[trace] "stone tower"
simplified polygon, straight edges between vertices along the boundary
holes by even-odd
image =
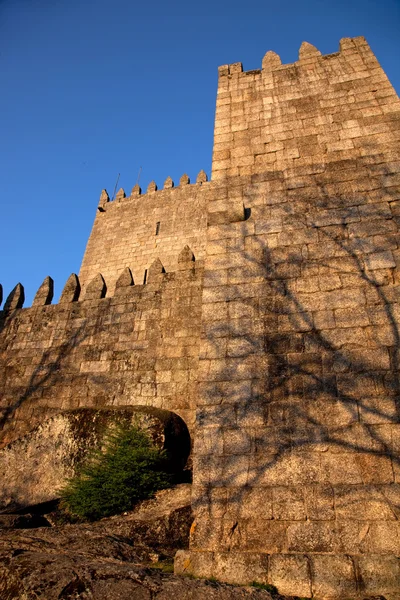
[[[323,56],[313,45],[302,43],[298,62],[283,66],[277,54],[267,51],[260,70],[243,72],[241,63],[220,66],[211,182],[202,171],[193,185],[185,174],[176,188],[169,177],[160,191],[154,182],[143,196],[136,185],[128,198],[121,189],[113,203],[103,191],[79,276],[71,276],[57,305],[51,305],[50,280],[45,280],[31,308],[22,309],[24,288],[17,286],[6,301],[1,314],[0,341],[3,442],[11,447],[50,416],[81,407],[149,406],[174,412],[186,422],[193,440],[193,522],[189,552],[178,552],[175,571],[240,583],[255,581],[275,584],[281,593],[326,599],[362,598],[380,593],[390,600],[400,597],[400,427],[399,328],[400,101],[364,38],[341,39],[339,52]]]

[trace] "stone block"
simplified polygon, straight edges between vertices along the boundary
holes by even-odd
[[[198,577],[209,578],[213,576],[213,552],[199,552],[184,550],[178,550],[175,555],[174,562],[174,573],[177,575],[195,575]]]
[[[273,518],[272,505],[272,489],[268,487],[260,487],[256,485],[255,487],[249,486],[237,489],[233,488],[229,488],[227,499],[228,503],[227,507],[229,512],[232,512],[242,519],[254,519],[255,515],[260,519],[264,521]]]
[[[335,327],[335,323],[334,314],[332,310],[321,310],[313,313],[313,321],[315,329],[318,330],[331,329]]]
[[[323,598],[327,600],[332,600],[355,597],[357,593],[356,578],[354,563],[350,556],[342,555],[329,556],[331,555],[316,554],[311,557],[311,568],[313,573],[312,588],[313,595],[317,598]]]
[[[361,551],[365,554],[390,554],[397,555],[400,542],[400,525],[398,521],[377,521],[379,520],[366,523],[361,529],[359,536]]]
[[[334,485],[335,503],[335,509],[337,518],[342,519],[357,520],[364,521],[382,520],[391,521],[397,519],[387,499],[384,494],[378,486],[366,485],[354,485]]]
[[[252,446],[252,441],[250,433],[244,429],[224,429],[223,435],[224,443],[223,441],[224,453],[226,455],[238,455],[247,454],[251,452]]]
[[[301,554],[274,554],[270,556],[269,573],[269,583],[276,586],[280,594],[287,595],[293,595],[305,597],[311,597],[311,574],[309,562],[309,558],[305,555]]]
[[[264,72],[268,72],[273,70],[273,69],[277,68],[281,65],[281,61],[280,57],[276,53],[272,51],[268,51],[265,55],[262,61],[262,69]]]
[[[372,270],[379,269],[394,268],[396,267],[396,263],[390,250],[386,251],[368,254],[365,258],[365,262],[366,268]]]
[[[335,518],[334,503],[334,496],[333,487],[329,484],[318,484],[320,485],[305,486],[304,491],[305,504],[307,517],[310,520],[332,520]]]
[[[8,296],[5,301],[3,308],[4,311],[10,311],[22,308],[25,298],[24,288],[19,282],[13,289]]]
[[[378,554],[367,556],[361,556],[357,558],[361,588],[364,595],[369,596],[383,596],[389,600],[396,600],[400,594],[400,560],[398,556],[388,555],[388,556]]]
[[[75,302],[79,298],[80,290],[80,283],[77,276],[75,274],[71,274],[66,283],[64,287],[59,300],[59,304],[65,304],[71,302]]]
[[[272,492],[273,494],[273,518],[279,520],[294,521],[301,520],[305,520],[306,516],[304,500],[303,490],[296,487],[277,486],[273,488]]]
[[[103,277],[99,272],[86,287],[84,300],[95,300],[100,299],[104,297],[106,293],[106,285]]]
[[[392,483],[394,479],[392,465],[390,456],[361,453],[356,455],[360,466],[361,477],[364,483],[369,484],[377,484]]]
[[[41,306],[51,304],[53,298],[54,292],[54,282],[52,278],[48,276],[44,280],[42,284],[39,288],[37,292],[33,301],[32,306]]]
[[[245,212],[242,200],[234,200],[227,202],[223,201],[216,203],[210,205],[207,216],[207,222],[209,226],[229,223],[233,223],[245,220]]]
[[[335,551],[336,533],[332,522],[326,521],[303,521],[305,522],[289,523],[287,530],[287,549],[292,552],[307,552],[316,553],[320,552],[329,553]]]
[[[374,424],[387,423],[395,423],[397,418],[397,410],[396,403],[392,397],[372,396],[370,397],[366,396],[358,401],[359,409],[359,418],[362,423]]]
[[[347,308],[345,309],[337,309],[334,311],[335,319],[337,327],[355,327],[362,326],[360,327],[368,326],[370,322],[369,319],[368,313],[365,308]]]
[[[310,453],[305,456],[288,452],[280,456],[275,454],[260,456],[255,455],[252,460],[249,475],[249,482],[257,481],[261,485],[274,485],[282,486],[289,485],[294,486],[309,483],[316,483],[321,480],[320,459],[316,454]]]
[[[243,584],[249,584],[254,581],[264,584],[268,582],[268,556],[262,553],[240,552],[214,552],[214,561],[213,572],[215,577],[219,580],[230,583]]]
[[[338,453],[333,454],[329,453],[326,453],[321,456],[321,468],[325,482],[333,485],[342,484],[362,484],[362,479],[359,463],[352,454]],[[347,468],[343,468],[345,464]]]

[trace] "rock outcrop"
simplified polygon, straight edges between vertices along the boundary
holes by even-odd
[[[215,582],[175,576],[164,571],[172,568],[172,560],[177,549],[187,547],[192,516],[190,504],[191,485],[184,484],[159,492],[156,498],[144,502],[131,512],[94,523],[59,525],[22,530],[20,526],[32,527],[32,518],[28,519],[28,515],[0,515],[0,526],[3,530],[0,540],[0,598],[7,600],[29,600],[39,598],[47,600],[75,599],[114,600],[166,600],[171,598],[205,600],[272,600],[268,591],[232,586]],[[40,517],[50,524],[59,522],[59,514],[55,512]]]
[[[301,599],[281,595],[277,592],[250,586],[235,586],[211,580],[172,575],[172,563],[175,552],[188,546],[189,532],[193,517],[190,504],[191,485],[181,484],[172,489],[160,491],[154,499],[143,502],[130,512],[93,523],[59,525],[61,512],[55,511],[41,515],[18,515],[0,514],[0,600],[158,600],[296,600]],[[384,596],[367,600],[385,600]],[[34,527],[45,523],[48,527]],[[39,508],[31,507],[32,513]]]

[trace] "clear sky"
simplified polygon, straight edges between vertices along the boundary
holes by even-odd
[[[0,131],[2,148],[0,166],[1,213],[0,236],[2,252],[0,279],[6,296],[19,280],[25,287],[28,306],[45,276],[50,274],[56,282],[56,300],[69,274],[78,271],[94,218],[100,191],[105,187],[111,195],[119,172],[121,185],[128,194],[142,168],[140,183],[144,191],[152,178],[161,187],[168,174],[177,182],[185,171],[193,181],[201,168],[210,173],[217,67],[222,64],[242,61],[245,70],[260,68],[263,55],[270,49],[278,53],[284,63],[295,62],[302,40],[310,41],[324,54],[338,51],[340,37],[365,36],[396,89],[400,92],[400,0],[246,0],[205,0],[201,2],[113,0],[0,0]]]

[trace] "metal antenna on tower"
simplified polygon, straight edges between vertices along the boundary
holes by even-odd
[[[117,179],[115,185],[113,194],[112,199],[113,201],[115,196],[116,191],[120,176],[120,173],[118,173]]]
[[[140,177],[142,170],[142,166],[140,166],[137,179],[136,184],[137,186],[139,183]]]

